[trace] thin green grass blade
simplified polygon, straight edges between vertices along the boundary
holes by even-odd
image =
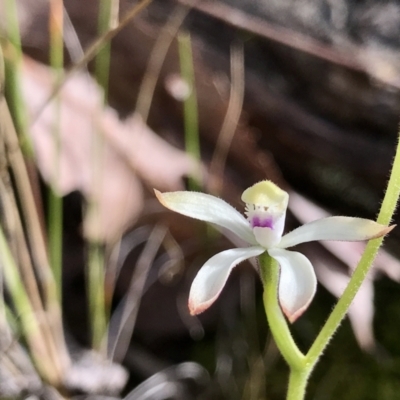
[[[5,0],[5,14],[6,30],[8,41],[5,45],[6,52],[5,63],[7,79],[5,88],[7,97],[9,100],[9,105],[16,129],[19,135],[22,151],[26,157],[33,157],[33,147],[30,139],[27,133],[27,129],[26,108],[22,96],[20,77],[20,67],[22,60],[22,51],[19,27],[16,0]]]
[[[178,42],[180,63],[181,75],[185,82],[189,85],[190,93],[184,101],[184,118],[185,142],[186,152],[192,156],[196,160],[200,163],[201,158],[200,147],[198,117],[198,109],[196,92],[192,50],[190,33],[183,31],[178,34]],[[201,185],[197,178],[193,177],[189,177],[189,190],[199,190]]]
[[[53,161],[53,170],[54,172],[48,193],[48,226],[49,256],[50,264],[52,268],[57,289],[57,294],[60,305],[62,300],[62,255],[63,221],[63,199],[57,192],[57,187],[60,175],[61,135],[61,100],[59,96],[55,96],[55,112],[53,116],[53,121],[52,132],[55,150],[55,157]],[[63,54],[64,50],[63,31],[63,0],[52,0],[50,3],[50,21],[49,25],[50,35],[50,64],[54,72],[54,85],[57,86],[63,77],[63,65],[64,59]]]
[[[104,103],[107,103],[108,95],[108,88],[110,67],[111,47],[111,41],[107,41],[99,51],[95,59],[95,74],[97,81],[103,89]],[[118,25],[119,0],[101,0],[100,5],[98,21],[98,31],[99,35],[103,35]]]
[[[44,338],[41,331],[37,316],[35,314],[22,282],[19,272],[12,255],[2,228],[0,226],[0,262],[5,284],[11,295],[14,305],[22,330],[31,350],[31,354],[36,366],[40,372],[42,376],[46,378],[49,382],[58,383],[57,371],[52,366],[52,361],[48,353],[46,343],[44,343]]]
[[[91,325],[92,347],[97,350],[107,349],[107,327],[111,305],[106,305],[105,292],[105,247],[100,243],[93,241],[88,244],[88,269],[87,278],[89,309]],[[107,104],[108,100],[109,75],[110,71],[111,41],[107,40],[100,49],[95,59],[95,74],[97,81],[103,90],[103,105]],[[118,22],[119,0],[101,0],[100,4],[98,22],[98,30],[99,36],[105,35],[113,29],[118,26]],[[101,162],[104,149],[104,141],[103,134],[100,126],[93,138],[91,159],[94,173],[94,185],[97,187],[102,187],[101,176],[102,167]],[[98,205],[93,201],[88,203],[87,208],[87,214],[98,215]]]

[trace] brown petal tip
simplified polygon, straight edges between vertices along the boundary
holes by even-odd
[[[388,226],[383,229],[376,237],[379,237],[384,236],[391,232],[397,225],[395,223],[394,225]]]
[[[156,197],[158,200],[164,207],[169,208],[166,203],[164,199],[163,193],[162,193],[156,189],[153,189]]]

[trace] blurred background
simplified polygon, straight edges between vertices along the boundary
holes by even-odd
[[[5,69],[0,71],[0,150],[1,172],[0,205],[1,237],[0,398],[61,399],[282,399],[285,395],[288,371],[269,333],[262,305],[262,287],[254,264],[244,263],[235,269],[218,301],[205,313],[193,318],[186,307],[189,287],[198,269],[212,255],[239,243],[231,234],[167,211],[154,199],[153,188],[161,191],[198,190],[219,196],[243,212],[242,191],[259,180],[270,179],[291,193],[287,230],[330,214],[375,218],[386,186],[397,140],[400,99],[400,4],[395,1],[268,0],[210,0],[100,0],[0,0],[0,39]],[[342,325],[312,375],[307,399],[398,399],[400,390],[400,295],[399,232],[393,230]],[[310,243],[299,247],[313,262],[319,281],[317,295],[308,311],[292,326],[295,339],[304,352],[311,345],[361,257],[364,245],[344,243]]]

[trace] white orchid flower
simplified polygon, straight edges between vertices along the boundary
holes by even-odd
[[[289,195],[270,181],[261,181],[244,191],[241,198],[246,204],[246,218],[222,199],[203,193],[183,191],[163,193],[155,190],[156,196],[163,205],[171,210],[190,217],[218,225],[231,231],[248,243],[250,247],[226,250],[210,258],[199,271],[192,284],[189,296],[189,310],[192,315],[199,314],[211,306],[220,294],[233,268],[241,262],[252,257],[258,256],[266,252],[280,264],[279,298],[280,306],[290,322],[294,322],[307,308],[315,294],[317,281],[311,262],[303,254],[285,249],[304,242],[326,240],[353,241],[361,241],[382,236],[389,232],[392,228],[377,223],[371,220],[347,217],[329,217],[317,220],[302,226],[283,236],[284,226]]]

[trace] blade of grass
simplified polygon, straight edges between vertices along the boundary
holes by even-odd
[[[178,36],[178,43],[181,73],[182,77],[190,88],[190,93],[184,101],[184,118],[185,142],[186,152],[192,156],[200,164],[201,159],[200,150],[199,132],[198,119],[198,110],[195,83],[195,79],[191,41],[191,38],[189,32],[181,31]],[[201,183],[193,176],[189,178],[189,190],[199,190]]]
[[[35,269],[35,275],[42,290],[44,295],[44,303],[45,309],[40,311],[41,321],[45,333],[43,335],[46,339],[46,343],[52,356],[53,365],[52,369],[59,372],[66,369],[70,362],[63,338],[60,304],[58,303],[57,294],[51,270],[49,265],[43,236],[29,179],[18,139],[7,104],[0,89],[0,129],[1,139],[4,143],[7,155],[7,160],[14,179],[17,194],[21,209],[30,251]],[[2,65],[2,55],[0,50],[0,68]],[[1,78],[0,87],[2,87],[3,80]]]
[[[48,228],[49,258],[54,276],[59,304],[62,304],[62,247],[63,225],[63,199],[57,192],[57,186],[60,175],[61,132],[61,99],[57,96],[55,100],[55,111],[53,117],[53,123],[52,130],[55,152],[53,163],[53,175],[51,185],[48,191]],[[63,0],[50,0],[49,28],[50,38],[50,64],[54,72],[54,86],[62,79],[63,73]]]
[[[105,308],[104,285],[104,267],[105,263],[104,256],[104,248],[100,243],[94,242],[90,242],[88,246],[88,266],[87,273],[88,291],[89,311],[91,323],[91,340],[92,348],[98,351],[104,349],[103,345],[105,337],[107,325]]]
[[[53,164],[54,164],[52,181],[48,193],[48,231],[49,259],[53,274],[54,280],[54,297],[52,301],[53,314],[57,319],[53,330],[54,334],[52,343],[56,344],[53,353],[54,362],[60,364],[63,371],[70,364],[65,345],[62,323],[62,278],[63,226],[63,199],[59,194],[57,188],[60,177],[61,131],[61,100],[59,96],[55,97],[55,111],[53,117],[52,131],[55,150]],[[64,60],[64,28],[63,24],[64,18],[64,5],[63,0],[50,0],[49,24],[50,46],[50,64],[54,72],[54,86],[57,86],[63,78]],[[64,351],[58,352],[58,348],[63,349]]]
[[[49,364],[48,368],[55,371],[58,381],[61,382],[63,373],[62,365],[59,363],[56,355],[57,351],[48,320],[48,314],[45,313],[30,258],[23,232],[22,225],[17,209],[17,205],[8,175],[7,170],[4,170],[0,182],[0,209],[3,211],[1,216],[9,245],[10,250],[16,263],[19,267],[18,272],[27,298],[30,303],[33,313],[31,317],[36,319],[41,338],[48,357],[43,361]],[[15,295],[20,295],[20,292],[11,292],[11,298]],[[32,355],[36,349],[29,348]],[[32,342],[27,338],[28,345]],[[30,334],[25,330],[25,334]],[[45,380],[48,377],[44,376]]]
[[[111,40],[108,40],[99,51],[95,59],[95,74],[97,81],[103,89],[104,103],[107,103],[110,65],[111,44]],[[109,31],[117,27],[118,25],[119,0],[101,0],[100,5],[98,21],[98,31],[99,35],[103,35]]]
[[[77,71],[83,68],[87,63],[93,59],[101,48],[114,37],[131,22],[131,20],[152,2],[152,0],[142,0],[136,4],[129,10],[125,13],[116,27],[109,30],[95,40],[95,41],[85,52],[84,56],[68,70],[64,76],[64,79],[57,85],[44,103],[41,109],[37,113],[36,118],[38,117],[47,105],[54,97],[69,77]]]
[[[52,367],[53,363],[47,349],[47,347],[35,314],[20,277],[18,269],[15,263],[2,228],[0,226],[0,261],[3,272],[6,285],[12,297],[21,325],[25,337],[29,345],[34,362],[43,377],[45,377],[51,384],[58,385],[60,382],[60,378],[56,369]]]
[[[32,304],[33,309],[38,312],[43,312],[43,306],[30,258],[28,249],[23,232],[22,224],[18,213],[16,200],[11,185],[11,179],[6,168],[2,174],[2,178],[0,181],[0,208],[1,212],[0,216],[5,230],[9,238],[9,245],[12,252],[22,271],[21,275],[26,287],[27,293]],[[0,151],[0,156],[4,155],[3,151]]]
[[[6,31],[9,42],[8,45],[8,54],[11,56],[6,58],[5,63],[7,76],[6,95],[10,100],[10,108],[16,128],[20,135],[22,149],[25,155],[29,157],[33,157],[33,149],[31,141],[27,133],[27,128],[26,110],[22,95],[20,79],[20,66],[22,59],[22,49],[20,37],[16,0],[6,0],[5,5],[5,13]]]
[[[87,277],[89,309],[89,314],[91,322],[91,335],[92,347],[99,351],[107,348],[107,323],[110,305],[106,306],[105,291],[105,248],[102,244],[92,240],[88,245],[88,270]],[[109,80],[110,62],[111,40],[105,42],[99,50],[95,60],[95,75],[98,82],[103,89],[103,104],[107,104]],[[98,21],[98,27],[99,37],[105,34],[118,26],[118,22],[119,0],[101,0],[100,5]],[[93,184],[95,188],[102,188],[101,174],[102,168],[101,162],[104,150],[104,139],[100,128],[97,133],[93,137],[91,161],[92,159],[93,179]],[[89,201],[87,205],[87,213],[98,217],[98,205],[93,201]]]

